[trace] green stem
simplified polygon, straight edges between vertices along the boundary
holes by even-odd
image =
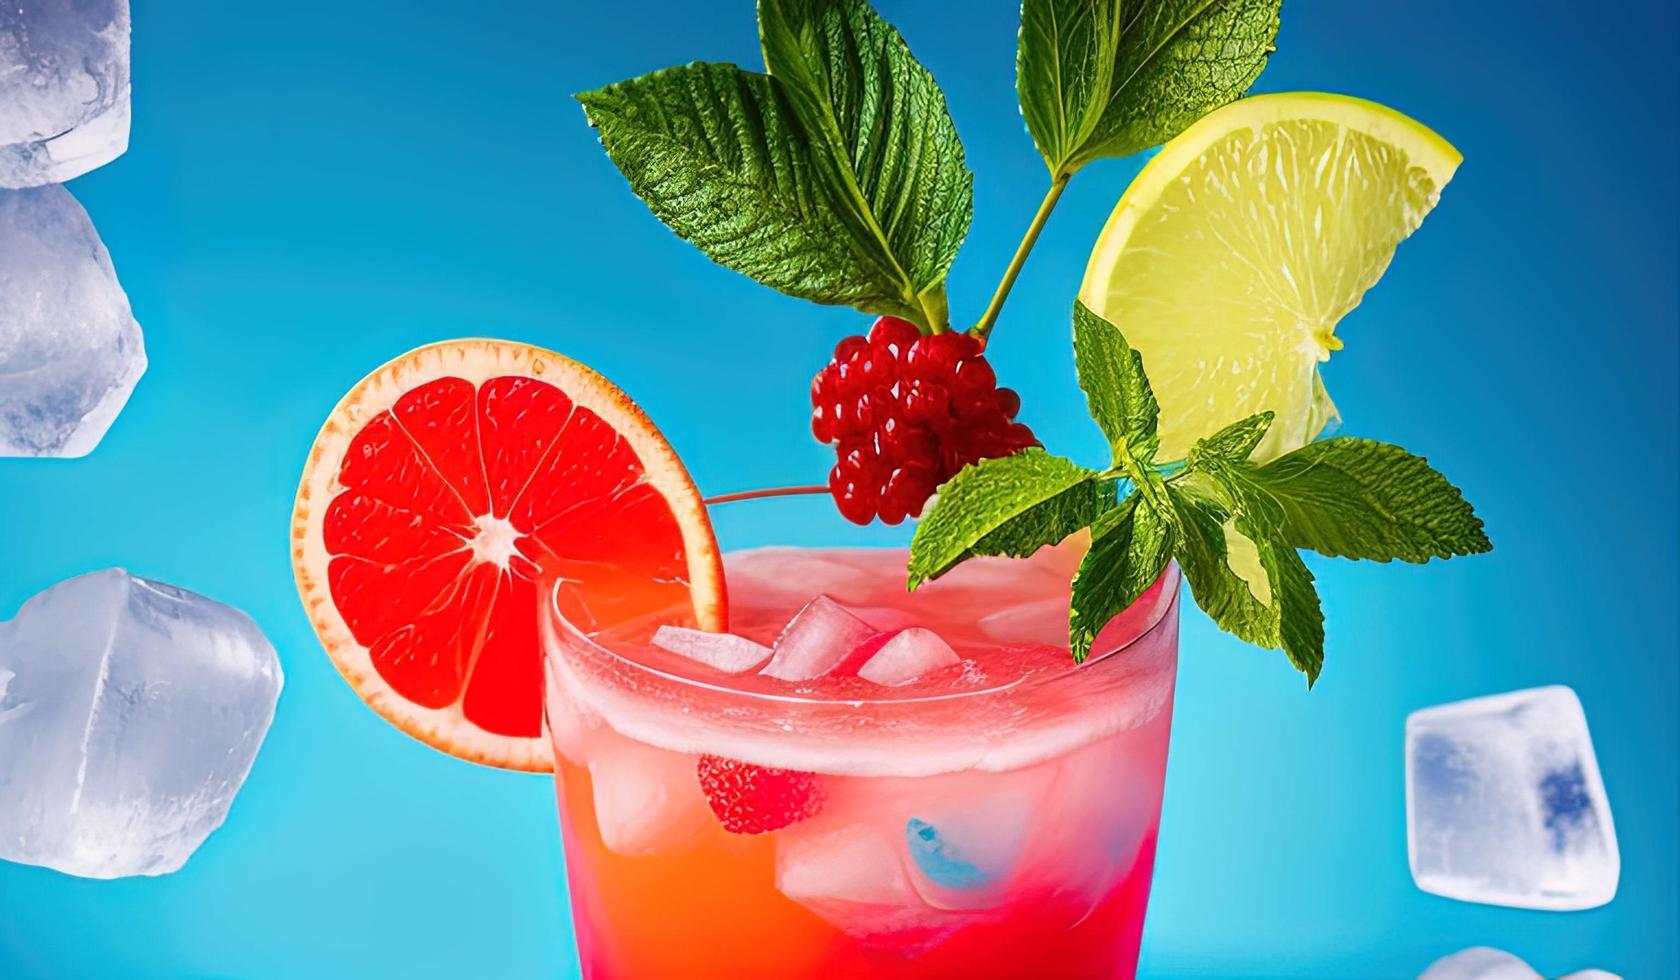
[[[1174,468],[1174,464],[1156,464],[1151,467],[1165,483],[1173,483],[1188,475],[1189,471],[1187,467],[1181,466]],[[1116,465],[1098,474],[1097,479],[1123,479],[1136,481],[1136,471],[1123,466]]]
[[[948,304],[944,284],[942,283],[928,291],[915,297],[915,301],[921,310],[931,332],[936,334],[946,332],[949,328]]]
[[[984,342],[988,337],[1014,284],[1052,211],[1071,177],[1071,173],[1061,173],[1054,177],[989,304],[980,320],[969,333]]]

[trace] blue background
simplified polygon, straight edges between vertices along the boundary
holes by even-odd
[[[867,326],[862,316],[787,299],[710,264],[649,216],[602,154],[568,93],[694,58],[759,63],[750,2],[543,4],[297,0],[281,4],[135,0],[133,148],[72,187],[98,224],[144,328],[152,366],[104,444],[85,461],[0,460],[0,616],[61,578],[116,563],[246,608],[280,648],[288,680],[273,729],[229,821],[178,875],[101,883],[0,863],[0,975],[566,975],[576,970],[550,780],[459,764],[398,734],[360,704],[321,653],[294,593],[286,542],[294,485],[315,430],[338,396],[375,365],[424,341],[487,333],[553,346],[599,368],[643,402],[710,492],[821,479],[826,454],[806,433],[806,384],[836,338]],[[1587,16],[1578,3],[1292,3],[1260,90],[1332,89],[1384,101],[1432,125],[1464,151],[1465,163],[1437,210],[1338,334],[1348,342],[1326,375],[1351,431],[1422,449],[1475,500],[1498,547],[1491,556],[1418,568],[1315,561],[1328,618],[1329,666],[1312,694],[1279,655],[1248,649],[1188,610],[1165,822],[1143,962],[1146,974],[1401,976],[1470,943],[1509,947],[1549,974],[1598,965],[1643,978],[1677,974],[1677,895],[1675,10],[1658,2]],[[1620,894],[1602,910],[1556,915],[1460,904],[1419,892],[1408,879],[1400,740],[1405,713],[1441,701],[1552,682],[1574,686],[1588,711],[1624,854]],[[954,314],[976,317],[1046,183],[1014,103],[1015,4],[882,3],[945,87],[976,178],[976,221],[951,279]],[[1073,383],[1067,312],[1092,240],[1138,163],[1109,161],[1081,173],[1054,216],[997,329],[993,359],[1048,445],[1091,461],[1102,454]]]

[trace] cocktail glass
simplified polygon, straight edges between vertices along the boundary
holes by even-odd
[[[1153,867],[1176,673],[1179,581],[1176,566],[1101,633],[1090,659],[1076,667],[1064,650],[1068,584],[1079,546],[1069,543],[1026,560],[976,559],[912,595],[903,591],[904,550],[781,548],[726,553],[733,630],[766,641],[809,600],[824,593],[880,627],[925,626],[950,640],[964,660],[928,683],[876,688],[863,682],[790,684],[673,667],[625,631],[587,636],[561,616],[552,589],[543,609],[548,708],[571,901],[585,977],[1130,976],[1134,973]],[[703,756],[810,776],[815,812],[766,833],[731,833],[714,811],[698,777]],[[1038,645],[1011,641],[1011,630],[1062,643],[1057,659]]]

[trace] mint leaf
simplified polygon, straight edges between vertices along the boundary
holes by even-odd
[[[1232,423],[1212,435],[1197,442],[1186,460],[1186,465],[1193,469],[1211,460],[1234,462],[1246,461],[1265,436],[1275,416],[1274,412],[1266,411]]]
[[[1278,610],[1279,644],[1294,666],[1306,674],[1309,688],[1314,684],[1322,668],[1324,636],[1322,610],[1312,574],[1284,533],[1282,512],[1270,498],[1249,492],[1248,485],[1226,478],[1237,504],[1233,520],[1235,533],[1253,542]]]
[[[1419,564],[1431,559],[1488,552],[1492,547],[1481,522],[1460,491],[1422,458],[1390,444],[1355,438],[1339,437],[1310,444],[1260,467],[1246,466],[1236,471],[1239,477],[1275,500],[1281,511],[1285,533],[1293,545],[1327,555],[1385,562],[1396,559]]]
[[[1024,0],[1017,60],[1017,89],[1023,116],[1038,149],[1055,177],[1071,174],[1095,158],[1127,156],[1170,139],[1207,112],[1243,95],[1260,73],[1276,43],[1280,0]]]
[[[1158,407],[1143,368],[1141,355],[1129,346],[1119,330],[1076,300],[1074,311],[1074,349],[1079,383],[1087,397],[1092,417],[1108,438],[1115,463],[1130,472],[1149,467],[1159,446],[1157,431]]]
[[[1080,151],[1100,121],[1113,91],[1116,60],[1123,19],[1121,0],[1024,0],[1021,7],[1021,25],[1017,57],[1017,90],[1023,118],[1040,153],[1055,176],[1061,175],[1069,161]]]
[[[1232,519],[1228,508],[1187,481],[1174,481],[1167,492],[1182,538],[1176,553],[1198,605],[1224,630],[1247,641],[1275,648],[1281,641],[1276,610],[1272,605],[1269,578],[1258,589],[1236,573],[1227,560],[1227,524]]]
[[[857,241],[813,161],[813,151],[773,79],[726,64],[695,63],[654,73],[577,95],[612,160],[656,217],[715,261],[786,294],[826,304],[845,304],[877,312],[908,315],[899,287],[866,247]]]
[[[911,544],[908,587],[913,590],[974,554],[1024,557],[1091,524],[1111,501],[1109,482],[1098,479],[1098,474],[1035,447],[1013,455],[985,460],[966,467],[941,486],[935,504],[919,523]]]
[[[1047,164],[1055,175],[1070,174],[1095,158],[1127,156],[1167,141],[1208,112],[1243,95],[1258,76],[1275,45],[1281,0],[1102,0],[1024,0],[1017,85],[1024,117]]]
[[[1211,472],[1194,472],[1168,485],[1168,495],[1183,537],[1177,555],[1198,604],[1223,629],[1260,646],[1283,650],[1294,665],[1307,675],[1309,687],[1316,682],[1323,663],[1323,621],[1313,577],[1282,533],[1283,516],[1277,505],[1263,494],[1252,494]]]
[[[1092,526],[1092,543],[1073,580],[1070,619],[1070,648],[1075,662],[1081,662],[1089,655],[1094,638],[1108,622],[1138,599],[1158,578],[1172,556],[1176,540],[1171,516],[1162,516],[1135,492],[1116,508],[1104,512]]]
[[[946,326],[944,280],[972,219],[972,177],[944,97],[931,75],[915,60],[901,36],[863,0],[760,0],[758,12],[766,68],[780,83],[811,142],[852,238],[865,244],[895,290],[876,302],[909,309],[909,318],[933,328]]]

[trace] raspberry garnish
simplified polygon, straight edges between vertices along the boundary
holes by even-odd
[[[854,523],[865,524],[875,518],[894,525],[920,510],[935,488],[971,462],[1010,454],[1038,443],[1028,426],[1014,421],[1021,400],[1012,389],[1000,388],[978,340],[962,332],[922,335],[914,325],[897,317],[882,316],[866,336],[845,337],[836,347],[832,361],[815,376],[812,386],[813,432],[817,439],[836,446],[837,462],[830,472],[829,487],[841,513]]]
[[[821,807],[823,796],[815,774],[760,766],[712,755],[701,755],[697,767],[699,782],[710,807],[726,830],[740,834],[760,834],[780,829],[814,815]]]

